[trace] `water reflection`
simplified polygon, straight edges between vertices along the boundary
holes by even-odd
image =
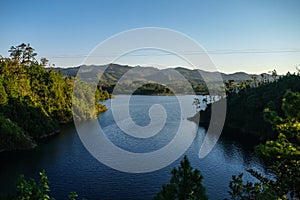
[[[178,166],[183,156],[170,165],[160,170],[154,172],[142,174],[133,174],[116,171],[100,163],[90,155],[83,146],[76,133],[74,126],[70,125],[62,129],[62,133],[47,140],[37,148],[31,151],[17,152],[6,152],[0,154],[1,165],[0,166],[0,192],[4,193],[12,191],[16,182],[18,175],[22,173],[30,177],[37,177],[38,172],[45,168],[49,178],[52,193],[56,199],[66,199],[69,191],[76,191],[82,197],[89,199],[151,199],[161,188],[162,184],[167,183],[171,176],[170,172],[172,168]],[[245,174],[245,180],[254,181],[256,180],[247,174],[246,170],[252,168],[263,174],[267,174],[262,163],[253,152],[253,145],[248,143],[249,139],[245,138],[245,142],[222,136],[211,152],[204,159],[199,159],[198,153],[206,133],[204,128],[199,128],[193,143],[185,153],[189,158],[193,167],[198,168],[204,177],[204,183],[208,195],[210,199],[223,199],[227,196],[228,185],[232,175],[236,175],[242,172]],[[121,148],[139,152],[149,152],[162,147],[168,143],[174,136],[173,130],[176,130],[176,120],[178,110],[174,108],[176,104],[173,97],[159,97],[159,101],[170,106],[171,112],[175,112],[168,117],[175,117],[170,122],[168,121],[161,133],[151,138],[146,142],[123,133],[117,128],[110,111],[100,115],[100,122],[108,138]],[[141,96],[131,102],[137,101],[141,109],[145,109],[144,105],[149,105],[158,99],[153,97]],[[137,115],[139,106],[135,106],[131,113],[135,121],[139,123],[148,115]]]

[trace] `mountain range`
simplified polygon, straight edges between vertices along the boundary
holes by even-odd
[[[189,69],[181,67],[172,68],[160,69],[153,67],[146,67],[136,66],[134,67],[126,65],[112,64],[106,65],[84,65],[76,67],[66,68],[53,68],[66,76],[75,76],[78,71],[80,67],[92,69],[92,70],[103,73],[101,79],[103,81],[107,83],[114,84],[125,74],[127,79],[132,78],[132,81],[146,79],[154,79],[158,77],[164,78],[166,82],[169,81],[176,81],[178,78],[176,71],[178,72],[191,82],[204,82],[204,79],[209,82],[215,81],[220,74],[224,81],[234,80],[235,82],[239,82],[256,79],[257,81],[261,81],[262,79],[271,80],[274,78],[271,75],[266,73],[260,74],[248,74],[244,72],[238,72],[230,74],[219,72],[210,72],[198,69]]]

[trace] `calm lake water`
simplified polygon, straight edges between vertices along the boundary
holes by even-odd
[[[6,193],[13,192],[19,174],[24,174],[28,177],[38,178],[38,172],[45,169],[50,182],[51,194],[57,199],[67,199],[69,192],[76,191],[81,198],[94,199],[151,199],[161,188],[162,184],[167,183],[171,177],[170,172],[173,168],[178,166],[183,157],[182,156],[170,165],[157,171],[138,174],[121,172],[110,168],[102,164],[93,157],[84,147],[79,138],[73,125],[68,125],[63,128],[61,133],[50,138],[40,144],[38,148],[29,151],[0,153],[0,193]],[[199,169],[204,177],[204,183],[209,199],[223,199],[228,197],[228,185],[232,175],[236,175],[243,172],[245,180],[255,181],[254,178],[247,174],[246,169],[252,168],[264,174],[267,174],[262,163],[253,153],[253,145],[250,138],[244,138],[244,141],[238,141],[221,136],[218,142],[210,153],[204,159],[199,159],[198,155],[201,144],[206,133],[204,129],[200,127],[196,136],[191,146],[185,153],[188,157],[193,167]],[[130,101],[130,113],[134,122],[139,125],[144,126],[150,122],[150,118],[148,114],[148,110],[152,104],[161,104],[165,108],[167,115],[167,120],[164,127],[159,134],[146,139],[140,138],[135,138],[124,133],[119,129],[114,120],[111,109],[99,116],[99,122],[108,139],[121,148],[134,152],[150,152],[161,148],[167,144],[174,136],[178,127],[178,121],[181,117],[179,104],[175,96],[133,96]],[[192,96],[186,96],[185,99],[192,104],[193,100]],[[109,107],[111,106],[111,99],[104,103]],[[122,96],[118,96],[115,98],[122,98]]]

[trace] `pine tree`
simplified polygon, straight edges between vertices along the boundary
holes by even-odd
[[[202,184],[203,177],[200,172],[199,170],[195,169],[192,168],[188,159],[186,155],[183,160],[182,160],[178,169],[174,168],[171,173],[172,175],[171,179],[169,184],[165,184],[162,189],[154,198],[154,200],[206,200],[207,198],[205,191],[205,187]]]

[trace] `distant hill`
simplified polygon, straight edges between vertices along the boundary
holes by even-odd
[[[182,87],[183,83],[183,77],[191,83],[196,93],[201,94],[207,93],[207,88],[205,83],[214,83],[219,80],[217,77],[221,76],[224,81],[234,80],[236,82],[241,82],[251,80],[259,81],[263,78],[266,80],[272,80],[272,76],[268,74],[249,74],[242,72],[237,72],[232,74],[228,74],[216,72],[211,72],[195,69],[194,70],[181,67],[173,68],[160,69],[153,67],[144,67],[138,66],[134,67],[125,65],[114,64],[110,64],[106,65],[93,65],[85,66],[85,65],[76,67],[68,68],[53,68],[56,70],[66,76],[75,76],[78,71],[80,67],[82,67],[91,73],[103,73],[101,77],[101,83],[107,90],[111,92],[116,84],[122,82],[123,87],[120,87],[117,92],[122,93],[130,93],[130,89],[144,84],[153,83],[161,81],[165,84],[173,85],[173,87],[178,89],[180,93],[187,93],[187,88]]]
[[[103,75],[102,79],[110,83],[118,81],[121,77],[123,75],[128,71],[135,68],[134,72],[129,75],[135,78],[144,78],[144,77],[157,75],[162,72],[166,77],[169,81],[173,81],[177,77],[174,77],[172,72],[174,69],[180,73],[186,78],[190,81],[198,82],[202,82],[205,80],[199,74],[203,75],[209,80],[215,80],[216,74],[220,73],[224,81],[233,80],[237,82],[241,82],[247,80],[253,80],[254,76],[258,81],[262,79],[262,75],[266,78],[271,80],[272,76],[269,74],[264,73],[264,74],[248,74],[244,72],[237,72],[232,74],[228,74],[216,72],[211,72],[200,70],[193,70],[181,67],[163,69],[161,70],[154,67],[142,67],[138,66],[134,67],[126,65],[112,64],[107,65],[89,65],[88,67],[94,67],[98,70],[102,72],[104,71],[105,67],[107,67]],[[86,67],[85,65],[82,66],[66,68],[53,68],[56,70],[66,76],[75,76],[78,71],[79,67]]]

